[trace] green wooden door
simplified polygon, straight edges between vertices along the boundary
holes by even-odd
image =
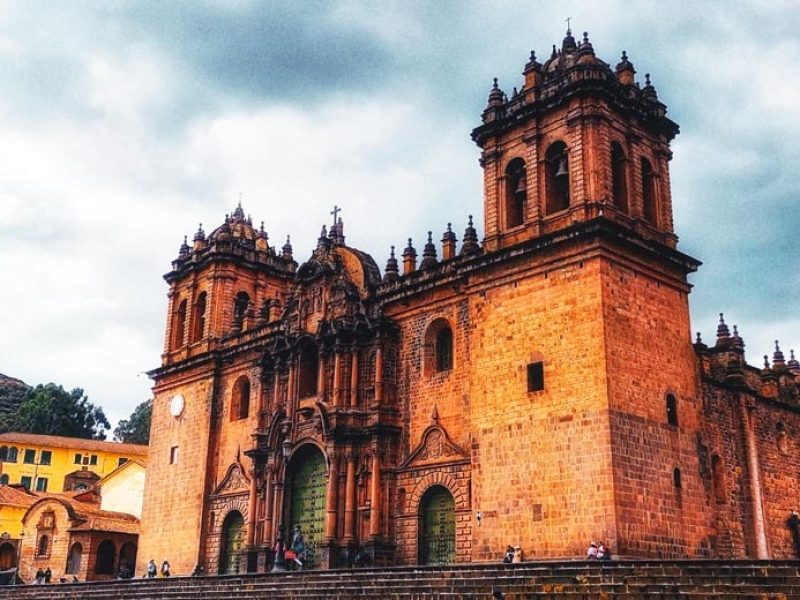
[[[327,480],[327,466],[323,455],[317,448],[310,448],[297,456],[292,472],[289,526],[287,530],[287,548],[291,543],[292,535],[295,525],[300,525],[306,547],[306,558],[305,564],[308,569],[315,565],[317,559],[315,551],[318,543],[324,538],[325,503]]]
[[[237,511],[232,511],[226,518],[223,525],[222,538],[222,543],[219,570],[220,573],[239,573],[239,553],[243,545],[244,523],[242,515]]]
[[[420,556],[421,564],[447,564],[455,562],[455,525],[454,500],[451,494],[444,487],[436,486],[427,491],[423,498],[421,514]]]

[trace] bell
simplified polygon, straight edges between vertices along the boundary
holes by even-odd
[[[568,177],[567,165],[567,161],[565,157],[558,158],[557,169],[555,175],[556,178]]]
[[[519,195],[526,194],[527,188],[526,180],[523,174],[519,179],[514,193],[518,196]]]

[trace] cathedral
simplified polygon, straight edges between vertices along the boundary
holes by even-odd
[[[794,557],[800,544],[800,384],[800,363],[779,349],[758,368],[746,363],[743,338],[720,317],[714,341],[691,336],[688,277],[701,263],[677,249],[670,185],[670,143],[679,132],[647,75],[642,86],[625,51],[614,68],[597,57],[586,33],[576,41],[570,31],[542,64],[532,51],[518,89],[506,94],[495,80],[479,125],[472,132],[484,174],[482,241],[470,217],[462,234],[448,223],[438,243],[430,233],[420,255],[411,243],[396,256],[393,247],[382,273],[372,256],[348,245],[338,210],[310,253],[296,258],[289,240],[279,249],[239,206],[214,230],[184,241],[168,275],[168,314],[161,366],[151,371],[155,395],[137,571],[152,558],[169,560],[175,574],[262,571],[272,568],[277,548],[299,526],[305,538],[307,568],[498,561],[507,545],[519,545],[528,559],[583,556],[589,540],[601,540],[621,557]]]

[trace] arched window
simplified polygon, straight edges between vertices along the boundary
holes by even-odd
[[[570,203],[569,174],[569,167],[567,147],[563,142],[559,141],[550,145],[545,154],[545,190],[546,204],[545,211],[548,215],[568,208]]]
[[[611,147],[611,164],[612,186],[612,193],[614,206],[621,211],[627,213],[628,209],[627,177],[626,174],[626,158],[620,144],[616,142],[612,142]]]
[[[114,575],[114,570],[116,553],[114,543],[108,539],[102,542],[98,547],[96,560],[95,573],[98,574]]]
[[[82,543],[76,542],[71,547],[68,555],[66,569],[66,574],[75,574],[79,573],[82,556]]]
[[[439,373],[446,373],[452,369],[454,364],[453,330],[447,318],[441,317],[432,321],[425,331],[423,341],[423,365],[425,374],[429,376]]]
[[[234,301],[233,322],[234,326],[241,327],[248,307],[250,303],[250,297],[246,292],[242,291],[237,294]]]
[[[42,535],[39,539],[37,547],[37,557],[44,557],[48,556],[49,550],[49,537],[46,535]]]
[[[716,454],[711,456],[712,478],[712,483],[714,496],[719,502],[724,502],[725,498],[725,481],[724,468],[720,456]]]
[[[8,448],[7,446],[3,446],[1,447],[0,448],[0,461],[6,461],[8,457]]]
[[[1,475],[0,476],[0,485],[8,485],[9,483],[9,475],[7,474],[3,474]]]
[[[453,366],[453,337],[452,330],[448,327],[444,327],[438,331],[436,336],[435,349],[436,371],[439,372],[450,370]]]
[[[187,312],[187,300],[183,299],[180,303],[177,310],[174,322],[173,349],[181,347],[183,345]]]
[[[235,382],[232,390],[231,411],[231,420],[238,420],[247,418],[249,414],[250,392],[250,384],[247,376],[241,376]]]
[[[676,466],[673,471],[673,484],[677,492],[682,488],[682,477],[680,469]]]
[[[667,421],[670,426],[677,427],[678,425],[678,418],[677,401],[674,395],[670,393],[666,397],[666,411]]]
[[[527,198],[527,185],[525,164],[523,160],[519,158],[515,158],[508,165],[506,169],[506,192],[505,196],[506,220],[506,224],[507,228],[512,228],[523,224],[525,217]]]
[[[137,547],[134,542],[128,541],[123,544],[120,550],[119,561],[119,571],[125,570],[132,575],[134,573],[137,551]]]
[[[643,191],[643,218],[653,224],[658,226],[658,218],[656,186],[656,175],[650,163],[646,158],[641,157],[641,171]]]
[[[193,323],[193,330],[192,341],[199,341],[204,337],[206,318],[207,300],[207,296],[206,292],[202,292],[197,298],[194,308]]]
[[[298,391],[300,399],[317,395],[317,388],[319,364],[318,348],[313,342],[306,342],[301,349],[299,364],[299,376]]]
[[[11,463],[15,463],[17,462],[18,450],[16,447],[10,447],[8,450],[7,462]]]

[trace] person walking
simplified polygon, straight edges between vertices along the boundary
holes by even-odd
[[[300,524],[295,525],[290,547],[294,555],[293,559],[300,569],[304,568],[305,551],[306,549]]]
[[[148,564],[146,573],[148,578],[155,578],[157,573],[157,567],[155,561],[151,557],[151,559]]]
[[[161,573],[162,577],[170,577],[170,566],[169,561],[165,560],[162,562],[161,569]]]
[[[586,556],[588,560],[598,560],[598,549],[597,545],[595,541],[591,541],[591,542],[587,550]]]

